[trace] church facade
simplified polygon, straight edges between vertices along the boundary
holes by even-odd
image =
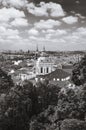
[[[50,73],[55,70],[54,65],[54,63],[53,63],[51,58],[49,57],[39,57],[36,63],[36,75],[45,75]]]

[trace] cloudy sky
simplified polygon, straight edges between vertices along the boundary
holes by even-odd
[[[54,51],[61,50],[86,50],[86,17],[84,14],[83,16],[83,11],[86,11],[86,10],[82,10],[78,12],[73,9],[73,7],[70,11],[66,11],[64,7],[61,4],[52,2],[44,3],[46,2],[41,2],[37,5],[35,5],[34,0],[32,3],[31,1],[29,2],[26,0],[0,0],[0,50],[21,50],[19,49],[27,50],[29,49],[34,50],[38,44],[40,50],[42,50],[43,46],[47,47],[46,48],[46,50],[56,50]],[[83,5],[80,6],[79,3],[80,5],[79,1],[76,1],[76,7],[83,8]]]

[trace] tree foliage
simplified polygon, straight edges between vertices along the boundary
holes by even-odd
[[[0,93],[7,93],[13,85],[13,82],[10,76],[11,75],[9,75],[1,69],[0,70]]]
[[[37,107],[41,109],[39,110],[40,112],[46,109],[46,107],[47,109],[49,105],[57,105],[58,101],[58,94],[61,88],[58,86],[52,85],[54,84],[49,84],[45,81],[46,82],[41,83],[43,82],[39,82],[37,85],[36,92],[37,92],[38,102],[38,106],[40,107]]]
[[[72,79],[76,86],[77,85],[79,86],[82,85],[86,82],[86,55],[85,55],[80,62],[74,65],[74,68],[72,72]]]
[[[63,121],[61,125],[61,130],[85,130],[86,128],[86,122],[74,119],[67,119]]]
[[[29,81],[25,81],[20,85],[14,85],[12,79],[6,73],[1,70],[0,73],[1,73],[0,78],[0,105],[0,129],[3,130],[20,130],[18,129],[25,130],[85,130],[86,128],[85,122],[86,118],[86,95],[85,72],[86,61],[84,57],[78,65],[74,67],[74,68],[73,72],[77,78],[75,80],[78,86],[75,89],[66,87],[66,86],[62,88],[57,85],[50,84],[48,81],[38,82],[35,86]],[[82,87],[79,87],[80,84],[83,84]],[[72,78],[74,82],[74,77]],[[84,78],[79,78],[81,77],[83,77]]]

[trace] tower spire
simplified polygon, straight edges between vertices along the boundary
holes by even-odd
[[[45,46],[43,46],[43,52],[45,52]]]
[[[38,43],[36,46],[36,52],[40,51],[39,50],[38,47]]]
[[[38,43],[36,46],[35,58],[36,60],[38,57],[39,50],[38,47]]]

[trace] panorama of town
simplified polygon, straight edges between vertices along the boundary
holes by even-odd
[[[47,51],[44,45],[42,51],[39,51],[38,45],[35,51],[31,51],[29,50],[26,52],[22,51],[24,50],[16,51],[5,51],[1,52],[0,57],[0,65],[3,71],[4,70],[9,75],[10,75],[14,83],[14,84],[21,85],[23,84],[23,81],[28,80],[35,84],[39,81],[43,82],[43,81],[47,80],[51,83],[56,85],[57,84],[60,86],[74,87],[75,85],[72,83],[71,78],[71,77],[73,66],[75,63],[79,63],[81,59],[85,54],[85,51],[73,51],[63,52],[57,51],[59,52],[51,51]]]
[[[0,57],[0,97],[0,130],[86,130],[86,58],[85,51],[69,51],[63,52],[47,51],[46,47],[44,46],[41,52],[38,47],[38,45],[34,51],[29,50],[26,52],[22,50],[18,51],[5,51],[1,52]]]

